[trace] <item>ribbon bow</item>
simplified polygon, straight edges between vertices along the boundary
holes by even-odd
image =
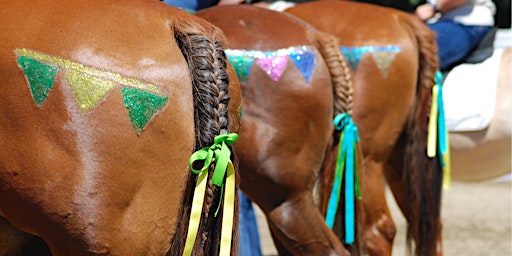
[[[217,162],[212,178],[212,183],[218,186],[222,186],[228,163],[230,159],[231,152],[227,144],[232,145],[238,138],[238,134],[234,133],[225,134],[215,136],[213,145],[204,148],[192,154],[190,158],[189,163],[191,171],[195,174],[199,174],[207,170],[213,161]],[[203,167],[198,170],[193,168],[193,163],[196,161],[200,161],[204,159]]]
[[[326,216],[326,224],[332,229],[334,225],[334,220],[337,213],[344,171],[345,171],[345,230],[346,234],[345,239],[345,243],[350,244],[355,240],[354,224],[355,218],[354,193],[357,198],[361,198],[359,184],[357,165],[357,160],[356,145],[359,141],[358,128],[347,113],[343,113],[336,116],[333,121],[336,130],[342,131],[340,138],[338,153],[338,158],[335,169],[335,178],[329,200]]]
[[[201,217],[205,192],[207,182],[209,166],[215,161],[216,164],[212,178],[212,183],[217,186],[224,188],[224,177],[227,173],[225,184],[224,203],[224,209],[222,222],[220,248],[219,255],[229,255],[231,247],[234,212],[235,192],[235,176],[233,164],[230,159],[231,151],[228,146],[234,144],[238,137],[237,133],[231,133],[215,136],[213,145],[204,148],[192,154],[189,161],[189,165],[192,172],[199,175],[197,180],[192,203],[188,230],[183,255],[188,256],[192,254],[193,246],[196,239]],[[202,168],[198,169],[193,168],[194,161],[204,161]],[[219,201],[219,206],[214,216],[216,216],[221,204]]]

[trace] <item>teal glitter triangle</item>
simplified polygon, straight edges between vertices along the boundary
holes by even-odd
[[[147,124],[157,112],[163,109],[166,105],[168,101],[168,98],[135,88],[125,87],[121,89],[123,97],[125,106],[128,110],[130,119],[134,128],[137,133],[141,133]]]
[[[235,70],[237,74],[240,81],[246,83],[248,80],[248,74],[249,76],[251,66],[254,60],[255,59],[249,56],[241,56],[231,55],[227,54],[230,62]]]
[[[366,48],[360,47],[345,47],[341,46],[339,47],[345,57],[345,58],[353,70],[356,70],[359,63],[363,54],[367,52]]]
[[[18,59],[18,63],[19,67],[23,70],[26,76],[35,102],[37,106],[41,106],[46,99],[49,92],[53,86],[55,81],[55,76],[59,71],[59,67],[50,65],[44,63],[25,56],[20,56]]]

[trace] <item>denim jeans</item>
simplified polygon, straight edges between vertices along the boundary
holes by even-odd
[[[436,42],[438,46],[438,53],[440,69],[443,70],[462,60],[479,42],[484,37],[486,33],[490,31],[492,27],[486,26],[467,26],[450,21],[438,21],[438,22],[428,25],[430,29],[434,31],[436,35]]]
[[[240,219],[239,220],[239,255],[244,256],[262,256],[260,244],[258,229],[255,215],[254,210],[252,206],[252,202],[239,190]]]
[[[220,0],[164,0],[163,2],[169,5],[179,8],[184,9],[190,12],[193,12],[206,8],[216,5],[219,1]]]

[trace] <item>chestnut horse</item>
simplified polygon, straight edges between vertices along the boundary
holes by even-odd
[[[333,116],[351,110],[351,81],[348,63],[344,61],[335,38],[319,32],[309,25],[290,15],[246,5],[212,7],[195,13],[222,29],[229,41],[227,53],[241,80],[244,101],[242,123],[236,149],[240,164],[241,188],[250,199],[260,206],[266,216],[279,255],[347,255],[348,251],[326,224],[323,213],[319,210],[314,192],[316,187],[323,184],[322,168],[335,153],[333,145],[337,145],[334,135],[340,132],[334,131]],[[357,240],[348,250],[357,253]],[[322,200],[326,196],[319,193],[318,197]]]
[[[394,9],[367,4],[345,1],[316,1],[297,5],[285,11],[311,24],[321,31],[334,35],[339,39],[340,46],[353,69],[354,94],[353,119],[359,130],[364,158],[364,184],[362,192],[366,223],[363,233],[365,246],[370,255],[391,255],[392,245],[396,229],[386,203],[383,176],[386,177],[397,201],[409,224],[408,231],[408,243],[411,250],[411,237],[415,242],[415,255],[429,255],[442,254],[441,235],[440,206],[442,174],[438,157],[428,158],[426,154],[427,132],[434,75],[437,69],[436,47],[433,38],[433,33],[416,17]]]
[[[42,238],[54,255],[181,255],[187,233],[192,199],[197,176],[189,171],[189,159],[193,152],[213,144],[219,136],[238,130],[241,93],[236,75],[228,65],[222,46],[225,37],[216,27],[194,16],[156,1],[130,0],[102,1],[98,0],[52,1],[5,1],[0,12],[1,35],[0,58],[0,75],[2,83],[0,138],[2,149],[0,156],[0,215],[19,229]],[[203,216],[196,218],[200,223],[192,255],[219,255],[219,238],[222,213],[214,217],[222,192],[211,183],[207,184]],[[237,245],[235,241],[223,247],[237,255]],[[226,227],[226,232],[236,237],[237,230]],[[0,225],[2,234],[11,227]],[[237,227],[237,218],[232,225]]]

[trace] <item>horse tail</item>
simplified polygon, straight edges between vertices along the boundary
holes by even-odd
[[[426,27],[422,21],[411,15],[405,13],[401,20],[416,38],[419,50],[419,71],[416,98],[413,109],[408,118],[406,131],[407,137],[404,160],[403,184],[406,184],[407,197],[406,216],[408,221],[407,238],[407,249],[410,254],[413,248],[411,239],[415,239],[415,255],[437,255],[437,241],[440,241],[441,227],[440,209],[441,205],[442,170],[439,157],[429,158],[426,153],[428,126],[435,72],[438,68],[437,49],[434,39],[434,33]]]
[[[222,32],[217,28],[210,25],[206,31],[204,27],[188,21],[177,21],[174,27],[174,36],[188,64],[192,80],[193,90],[195,129],[196,142],[194,151],[212,145],[215,137],[220,134],[228,133],[229,118],[228,113],[228,104],[230,100],[228,71],[227,70],[227,59],[222,46],[224,39]],[[217,188],[209,179],[207,186],[200,224],[193,250],[195,255],[218,255],[220,243],[221,215],[213,217],[221,198],[221,189]],[[179,220],[177,224],[177,231],[171,242],[171,247],[168,254],[173,255],[182,255],[190,216],[190,210],[197,177],[189,171],[189,177],[179,215]],[[234,214],[235,218],[233,223],[234,231],[233,238],[237,238],[238,214]],[[231,254],[237,255],[236,242],[232,242]],[[214,168],[213,164],[209,170],[211,176]],[[237,204],[234,209],[238,209]]]
[[[337,37],[321,32],[316,32],[315,37],[316,45],[326,64],[330,74],[333,92],[333,116],[343,113],[347,113],[351,115],[353,111],[353,97],[354,87],[352,81],[350,66],[341,52],[339,48],[339,43]],[[319,198],[319,203],[322,213],[326,212],[330,194],[334,181],[334,175],[338,152],[338,149],[341,132],[335,129],[332,138],[332,143],[327,149],[326,154],[320,175]],[[341,195],[338,209],[336,217],[338,223],[332,228],[341,240],[345,241],[344,232],[344,210],[344,195]],[[362,238],[358,232],[359,228],[357,226],[355,231],[356,237],[355,243],[346,248],[354,255],[359,255],[362,251]],[[356,206],[356,219],[359,218],[361,213],[360,208]],[[357,152],[362,152],[359,143],[357,143]],[[357,158],[362,159],[360,154]],[[361,221],[356,221],[356,223],[361,223]]]
[[[352,114],[353,100],[353,93],[354,89],[352,84],[352,80],[349,65],[348,63],[339,49],[338,38],[322,32],[317,32],[316,39],[318,45],[317,46],[327,66],[330,73],[332,84],[334,100],[334,116],[335,116],[341,113],[345,113]]]

